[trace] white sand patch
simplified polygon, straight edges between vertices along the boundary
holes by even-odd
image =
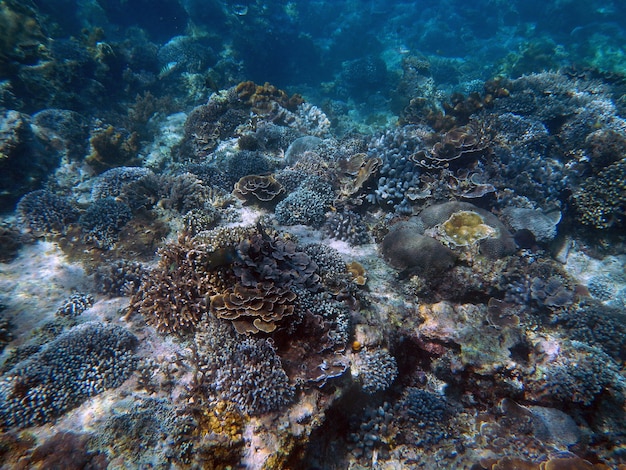
[[[80,264],[69,263],[59,247],[52,243],[40,241],[33,245],[25,246],[15,260],[8,264],[0,264],[0,300],[6,307],[4,313],[14,326],[12,332],[15,338],[11,345],[16,347],[28,338],[28,333],[33,329],[52,319],[57,309],[76,291],[85,292],[91,290],[91,281]]]

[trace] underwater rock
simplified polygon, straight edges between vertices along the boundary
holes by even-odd
[[[61,155],[72,161],[79,161],[85,157],[87,150],[87,140],[89,132],[88,120],[82,115],[74,111],[63,109],[46,109],[33,114],[33,124],[35,135],[49,148],[61,153]]]
[[[296,139],[291,143],[285,152],[285,160],[288,165],[293,165],[301,155],[308,151],[314,151],[318,148],[322,141],[319,137],[313,136],[304,136]]]
[[[508,223],[515,231],[528,230],[532,233],[538,242],[545,243],[552,241],[556,237],[557,231],[557,226],[561,220],[562,213],[557,210],[546,212],[538,210],[526,208],[507,207],[502,212]]]
[[[0,110],[0,186],[2,190],[0,197],[0,210],[6,211],[13,209],[12,205],[24,194],[38,188],[50,172],[56,168],[60,162],[60,155],[55,152],[48,153],[44,151],[43,147],[36,137],[31,124],[31,118],[27,115],[14,110]]]
[[[453,266],[457,257],[454,252],[433,238],[421,234],[419,225],[409,222],[401,222],[394,225],[384,238],[380,247],[381,252],[387,261],[395,268],[406,273],[417,273],[426,277],[439,275]]]

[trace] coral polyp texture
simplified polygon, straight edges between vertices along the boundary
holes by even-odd
[[[95,321],[75,327],[62,334],[30,357],[19,362],[0,377],[0,414],[3,428],[21,428],[48,422],[77,406],[90,397],[119,386],[128,378],[134,369],[136,361],[133,351],[137,344],[137,338],[124,327],[107,325]]]
[[[70,201],[66,198],[45,190],[38,190],[29,193],[22,197],[17,205],[18,221],[19,226],[25,230],[37,234],[44,234],[60,233],[67,229],[68,225],[78,219],[79,212]]]
[[[458,1],[432,2],[204,2],[196,0],[119,0],[84,2],[0,2],[0,455],[1,468],[250,469],[430,468],[497,469],[624,468],[626,301],[626,80],[623,51],[625,7],[619,2]]]

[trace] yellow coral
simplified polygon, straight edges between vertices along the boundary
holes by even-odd
[[[452,214],[441,226],[441,231],[446,240],[457,246],[469,246],[477,242],[486,238],[495,238],[498,234],[496,229],[484,223],[484,219],[477,212],[471,211],[459,211]]]

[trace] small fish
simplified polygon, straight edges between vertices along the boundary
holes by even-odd
[[[169,62],[161,68],[158,78],[161,79],[165,78],[178,68],[179,64],[178,62],[174,61],[170,62]]]

